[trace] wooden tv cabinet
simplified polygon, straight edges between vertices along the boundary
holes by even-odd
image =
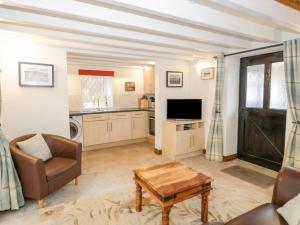
[[[194,156],[196,155],[203,154],[203,149],[205,149],[204,120],[185,120],[187,121],[179,120],[166,120],[163,125],[163,144],[162,142],[163,155],[173,160]]]

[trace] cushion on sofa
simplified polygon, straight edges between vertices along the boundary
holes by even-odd
[[[17,143],[18,146],[21,150],[30,155],[43,160],[44,161],[45,161],[51,158],[52,156],[51,152],[46,142],[42,136],[41,134],[36,134],[36,135],[24,141],[18,142]]]
[[[294,198],[293,198],[286,203],[283,207],[277,209],[277,212],[287,221],[289,225],[300,225],[300,193]]]

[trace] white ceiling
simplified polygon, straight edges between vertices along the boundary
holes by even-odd
[[[221,52],[229,53],[280,43],[285,40],[300,37],[300,13],[273,0],[125,0],[4,0],[0,1],[0,35],[4,37],[12,33],[17,32],[28,38],[33,38],[46,43],[66,47],[69,53],[67,58],[74,63],[82,63],[92,59],[96,62],[114,63],[119,64],[124,60],[129,65],[134,65],[138,66],[152,63],[159,58],[191,60],[211,57]]]

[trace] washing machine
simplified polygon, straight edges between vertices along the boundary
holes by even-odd
[[[79,142],[83,144],[83,129],[82,116],[70,116],[69,122],[70,130],[70,138],[75,141]]]

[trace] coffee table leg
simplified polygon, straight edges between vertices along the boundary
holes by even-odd
[[[205,192],[203,193],[202,194],[202,199],[201,214],[201,221],[207,223],[208,221],[208,198],[209,192]]]
[[[165,207],[163,208],[162,217],[162,225],[169,225],[169,213],[170,215],[171,206],[167,206],[169,207]]]
[[[142,188],[136,181],[136,210],[137,212],[141,212],[142,208]]]

